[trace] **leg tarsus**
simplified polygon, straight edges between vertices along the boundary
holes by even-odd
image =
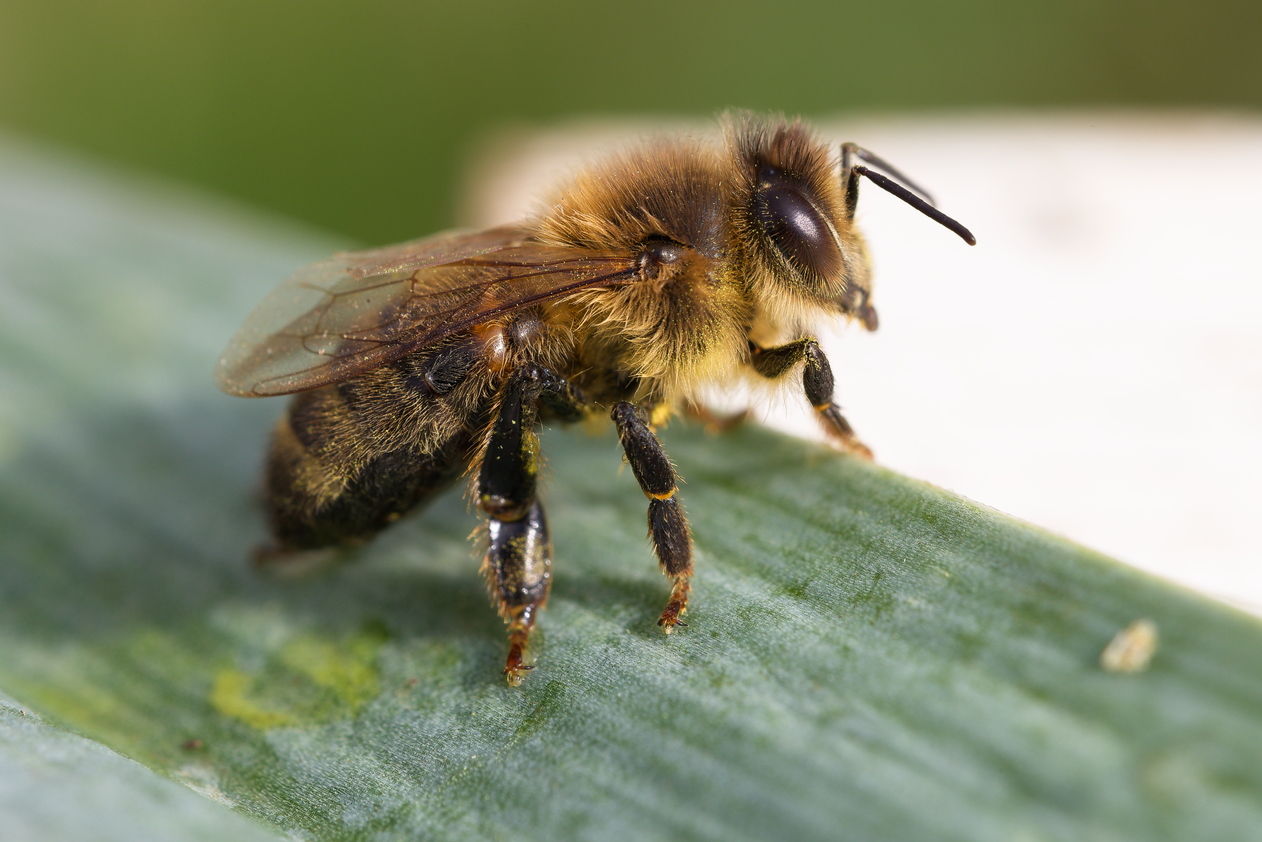
[[[850,454],[870,461],[874,461],[874,455],[870,448],[857,438],[851,426],[841,413],[840,408],[834,403],[830,402],[825,408],[818,410],[820,421],[826,433]]]
[[[689,574],[682,574],[674,577],[671,595],[667,605],[658,620],[658,624],[666,634],[670,634],[676,627],[686,627],[687,623],[681,619],[682,614],[687,610],[689,594],[691,589]]]
[[[515,687],[520,685],[527,672],[534,669],[536,665],[523,663],[533,625],[533,613],[528,622],[522,622],[521,616],[530,612],[521,611],[510,622],[508,635],[509,645],[509,651],[503,672],[509,685]]]

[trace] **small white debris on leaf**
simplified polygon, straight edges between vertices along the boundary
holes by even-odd
[[[1132,622],[1115,635],[1100,654],[1100,665],[1105,671],[1117,673],[1138,673],[1147,668],[1157,650],[1159,642],[1157,625],[1151,620],[1139,619]]]

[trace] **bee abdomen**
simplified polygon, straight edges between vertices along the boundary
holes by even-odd
[[[349,478],[336,476],[337,466],[326,465],[312,452],[305,449],[284,423],[274,441],[267,468],[267,500],[272,531],[280,550],[303,550],[367,540],[403,514],[423,504],[458,480],[467,465],[471,434],[463,429],[429,453],[411,447],[377,454]]]
[[[282,552],[367,540],[401,515],[425,503],[456,481],[469,463],[475,432],[480,430],[492,384],[480,368],[471,342],[453,342],[398,360],[352,380],[296,395],[273,437],[266,473],[267,503],[273,534]]]

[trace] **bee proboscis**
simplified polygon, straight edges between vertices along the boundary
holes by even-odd
[[[667,633],[684,623],[693,572],[692,540],[672,467],[653,430],[674,412],[697,402],[702,388],[746,375],[776,380],[798,371],[806,400],[835,444],[856,455],[872,458],[835,403],[833,372],[812,331],[819,319],[841,317],[876,330],[867,249],[853,222],[860,180],[866,177],[972,243],[973,237],[888,164],[853,143],[840,146],[840,160],[801,123],[739,115],[727,118],[720,144],[681,136],[645,142],[575,175],[530,220],[483,231],[444,234],[383,248],[345,253],[299,270],[266,299],[234,337],[216,369],[217,384],[232,395],[295,395],[274,433],[265,471],[274,559],[322,547],[360,543],[469,473],[477,504],[489,521],[483,571],[509,634],[505,675],[515,686],[533,666],[525,661],[530,636],[551,585],[552,546],[536,486],[540,460],[536,427],[544,420],[576,421],[598,413],[611,415],[635,479],[648,499],[649,538],[672,590],[658,622]]]

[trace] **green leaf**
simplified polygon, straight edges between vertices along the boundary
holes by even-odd
[[[333,245],[230,208],[189,200],[9,146],[0,151],[0,690],[57,722],[297,838],[874,839],[1250,839],[1262,829],[1262,629],[1256,621],[989,510],[875,466],[750,426],[720,438],[677,424],[661,436],[688,482],[683,491],[698,542],[698,579],[688,629],[666,638],[653,624],[668,592],[644,540],[644,504],[611,436],[550,429],[544,436],[557,578],[535,647],[539,666],[517,690],[503,684],[504,629],[487,602],[468,535],[478,522],[456,492],[395,527],[327,575],[290,583],[256,575],[246,561],[265,531],[253,498],[264,439],[282,403],[226,398],[209,383],[215,354],[251,306],[292,267],[330,251]],[[1117,631],[1140,617],[1156,622],[1162,640],[1147,671],[1127,675],[1101,670],[1098,655]],[[0,769],[55,754],[66,734],[47,727],[19,745],[0,743]],[[32,827],[61,782],[34,782],[3,810]],[[92,762],[63,772],[87,792],[112,771]],[[89,823],[92,799],[71,798],[66,814]],[[136,802],[137,827],[162,806]],[[165,838],[200,839],[192,823]]]
[[[172,840],[260,840],[280,838],[220,805],[115,754],[103,746],[50,725],[29,712],[0,697],[0,813],[6,842],[91,839],[95,842],[168,842]],[[207,788],[206,795],[217,795]]]

